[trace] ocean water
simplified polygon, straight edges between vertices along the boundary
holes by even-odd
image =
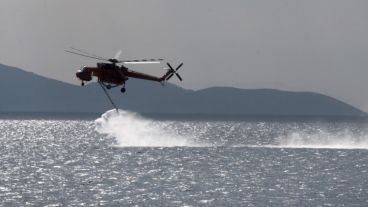
[[[270,121],[162,120],[148,119],[134,113],[125,111],[108,111],[96,120],[66,120],[32,119],[0,120],[0,206],[368,206],[368,123],[348,121],[344,122],[310,121]]]

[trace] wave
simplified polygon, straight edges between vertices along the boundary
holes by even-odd
[[[334,133],[321,130],[317,133],[295,132],[291,132],[284,136],[275,137],[274,144],[250,145],[235,145],[232,147],[264,148],[280,148],[303,149],[368,149],[368,134],[362,134],[358,135],[348,131],[338,132]]]
[[[281,147],[290,148],[318,148],[341,149],[368,149],[368,134],[355,134],[348,130],[339,131],[334,133],[321,130],[317,133],[293,132],[288,134],[287,136],[277,138],[278,144],[277,146]]]

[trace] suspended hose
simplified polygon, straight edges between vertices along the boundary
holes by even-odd
[[[99,84],[108,98],[111,103],[118,113],[118,108],[117,107],[113,101],[109,94],[103,85],[99,80],[98,82]]]

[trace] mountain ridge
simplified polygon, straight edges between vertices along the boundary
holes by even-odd
[[[184,89],[176,85],[168,83],[163,88],[159,83],[133,79],[129,79],[127,83],[127,92],[123,95],[119,90],[113,89],[109,91],[116,104],[123,109],[135,111],[141,113],[174,114],[212,114],[216,115],[275,116],[366,116],[366,113],[352,106],[334,98],[319,93],[307,92],[296,92],[271,89],[242,89],[230,87],[214,87],[198,90]],[[103,112],[112,108],[110,104],[97,83],[91,83],[83,87],[48,78],[18,68],[0,64],[0,93],[2,97],[0,103],[0,112],[60,112],[64,113],[73,112],[87,113],[92,112]]]

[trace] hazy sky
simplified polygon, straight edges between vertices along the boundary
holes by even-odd
[[[96,61],[63,52],[70,46],[83,49],[102,56],[112,57],[119,48],[123,51],[121,58],[128,59],[162,57],[176,65],[183,61],[184,65],[180,72],[185,81],[180,83],[176,80],[172,82],[185,88],[198,89],[213,86],[230,86],[242,88],[271,88],[295,91],[312,91],[332,96],[368,111],[368,80],[368,0],[180,0],[131,0],[127,1],[71,0],[52,1],[48,0],[0,0],[0,63],[19,67],[32,72],[71,83],[79,84],[75,77],[75,72],[81,65],[94,65]],[[163,65],[138,65],[130,68],[157,75],[163,74]]]

